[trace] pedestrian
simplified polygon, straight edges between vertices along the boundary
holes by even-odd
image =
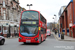
[[[8,30],[7,32],[7,39],[8,37]]]
[[[55,29],[55,34],[57,34],[57,29]]]

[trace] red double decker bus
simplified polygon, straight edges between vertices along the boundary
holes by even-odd
[[[21,11],[21,15],[19,29],[19,42],[30,43],[40,43],[46,39],[46,35],[47,25],[47,21],[46,20],[39,11],[33,10],[26,10],[22,12]]]

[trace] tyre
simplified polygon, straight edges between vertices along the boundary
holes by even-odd
[[[43,40],[46,41],[46,39]]]
[[[48,35],[45,36],[48,37]]]
[[[48,35],[51,36],[51,35],[52,34]]]
[[[41,38],[39,41],[39,44],[41,44],[42,40],[41,42]]]
[[[6,41],[3,40],[2,39],[0,44],[3,45],[4,45],[4,42]]]
[[[47,37],[44,39],[45,42]]]
[[[26,42],[23,42],[23,44],[26,44]]]
[[[51,36],[50,34],[49,36]]]

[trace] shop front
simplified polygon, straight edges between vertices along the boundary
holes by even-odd
[[[69,28],[67,28],[67,36],[70,36]]]
[[[10,22],[10,31],[12,38],[14,36],[18,36],[18,23],[16,22]]]
[[[2,30],[2,25],[0,23],[0,35],[2,35],[3,37]]]
[[[15,22],[13,22],[9,21],[11,22],[7,21],[0,21],[0,35],[4,36],[5,37],[10,37],[13,36],[11,37],[16,36],[18,35],[18,29],[19,25],[18,24],[20,23]]]
[[[6,37],[7,37],[7,35],[9,32],[9,21],[4,20],[6,21],[0,20],[0,35]]]
[[[10,37],[9,26],[10,25],[3,24],[3,28],[2,26],[3,30],[3,36],[6,37]]]
[[[12,38],[14,35],[14,24],[12,23],[10,23],[10,31]]]

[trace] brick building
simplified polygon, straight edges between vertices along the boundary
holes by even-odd
[[[18,34],[18,29],[19,25],[20,15],[22,10],[20,6],[19,5],[19,0],[0,0],[0,34],[4,35],[6,38],[7,34],[10,36],[15,36],[13,35]]]
[[[60,18],[60,31],[62,34],[62,31],[65,35],[75,38],[75,24],[74,26],[75,22],[75,0],[71,0],[67,6],[66,6],[64,10],[61,14],[59,20]]]

